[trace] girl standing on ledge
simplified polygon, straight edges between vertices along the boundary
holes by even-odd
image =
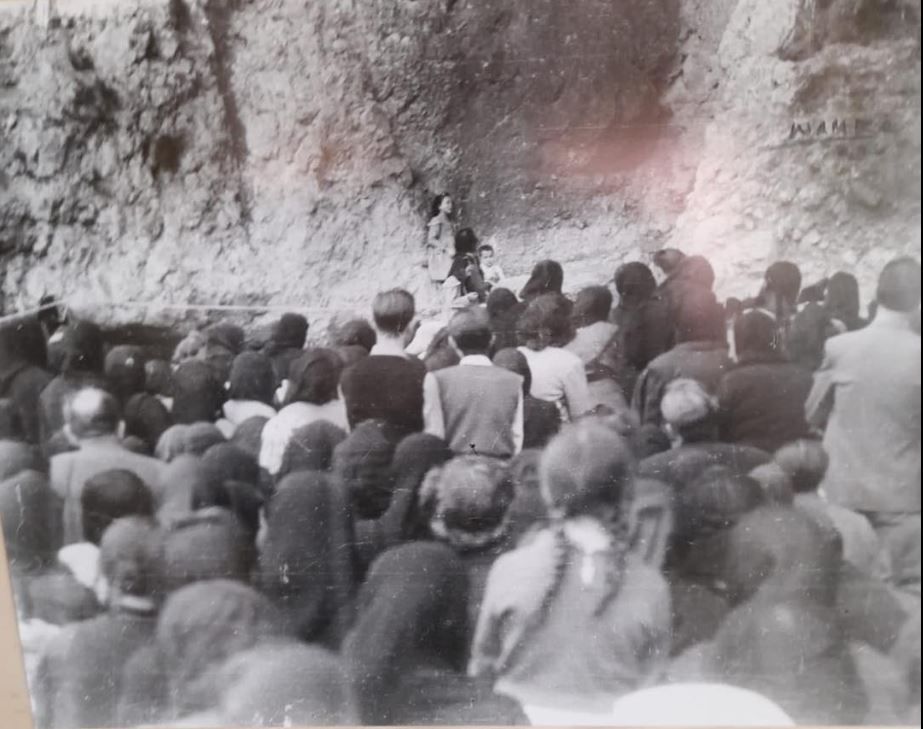
[[[452,198],[447,194],[440,194],[434,198],[431,208],[431,218],[428,224],[426,242],[426,263],[431,281],[435,283],[442,283],[447,277],[453,261],[455,232],[454,205]]]

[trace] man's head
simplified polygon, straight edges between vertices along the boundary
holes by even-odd
[[[767,314],[758,310],[750,310],[738,317],[734,324],[734,337],[738,354],[763,355],[773,352],[776,335],[776,326],[774,320]]]
[[[700,383],[692,379],[680,378],[672,381],[668,384],[661,401],[661,411],[667,431],[673,441],[685,443],[714,440],[716,433],[716,403]]]
[[[915,311],[919,307],[921,299],[921,269],[919,263],[910,257],[901,257],[888,262],[882,271],[879,278],[876,297],[879,306],[897,312],[909,314]]]
[[[110,394],[98,388],[89,387],[79,390],[65,405],[65,427],[68,437],[77,441],[97,437],[116,435],[119,429],[121,416],[117,400]]]
[[[415,315],[415,303],[413,295],[402,289],[393,289],[388,291],[378,293],[373,302],[373,320],[379,335],[392,338],[406,337],[411,330],[411,325]]]
[[[485,309],[478,307],[471,308],[460,311],[453,316],[448,326],[450,341],[462,356],[482,354],[486,355],[489,351],[493,336],[488,315]]]
[[[582,289],[578,294],[574,306],[573,317],[575,326],[579,328],[599,322],[607,321],[612,307],[613,297],[608,287],[602,286],[593,286]]]

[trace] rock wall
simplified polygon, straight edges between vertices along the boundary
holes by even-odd
[[[617,264],[668,244],[712,256],[723,293],[750,292],[769,259],[786,255],[802,261],[808,278],[844,268],[858,272],[867,290],[882,262],[895,253],[920,251],[920,0],[582,0],[576,4],[553,0],[134,0],[130,3],[98,0],[39,0],[0,10],[0,247],[3,305],[9,311],[54,291],[104,321],[173,322],[202,316],[172,309],[128,307],[125,302],[293,304],[320,320],[363,310],[374,289],[399,284],[415,290],[424,306],[434,303],[420,263],[428,197],[450,189],[461,204],[461,219],[497,245],[507,273],[520,277],[541,257],[565,261],[569,287],[605,280]]]

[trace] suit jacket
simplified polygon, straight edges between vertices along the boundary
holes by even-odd
[[[830,501],[857,511],[874,512],[921,513],[921,338],[913,332],[908,318],[882,308],[867,328],[830,338],[826,344],[823,364],[814,377],[814,384],[806,405],[807,417],[812,424],[826,428],[823,442],[831,461],[821,487]]]
[[[90,478],[104,471],[115,469],[124,469],[134,473],[150,488],[157,506],[161,503],[161,483],[162,461],[126,450],[115,437],[87,440],[82,443],[80,450],[56,455],[50,460],[50,480],[52,488],[64,501],[63,514],[63,542],[64,546],[83,540],[81,495],[85,482]]]

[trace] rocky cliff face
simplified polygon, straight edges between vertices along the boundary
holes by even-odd
[[[867,288],[884,259],[920,249],[920,71],[919,0],[585,0],[576,5],[555,0],[409,0],[398,2],[259,0],[109,0],[43,0],[0,11],[0,249],[5,309],[54,291],[105,320],[171,321],[199,315],[157,308],[128,308],[124,302],[297,304],[317,320],[363,310],[376,287],[406,285],[432,304],[421,263],[427,198],[447,189],[461,202],[461,218],[496,245],[507,272],[519,276],[543,256],[565,261],[570,286],[605,280],[617,264],[668,244],[712,256],[725,294],[751,290],[769,259],[786,255],[804,262],[808,278],[844,268],[858,272]]]

